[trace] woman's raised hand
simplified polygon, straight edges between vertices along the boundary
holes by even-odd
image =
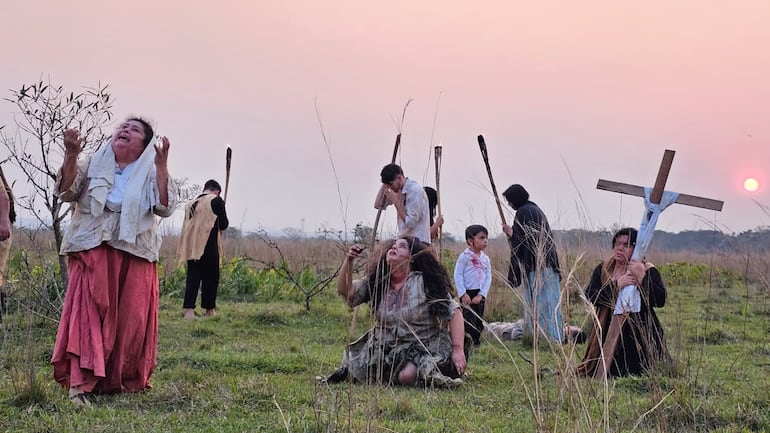
[[[64,134],[64,141],[65,153],[71,155],[75,156],[79,154],[82,148],[83,139],[80,135],[78,129],[65,129]]]
[[[154,144],[156,152],[155,159],[155,163],[157,167],[165,168],[167,167],[167,163],[170,145],[170,143],[167,137],[163,136],[161,139],[163,145]]]
[[[347,254],[347,256],[348,260],[352,260],[355,258],[360,257],[361,253],[365,248],[366,247],[355,244],[355,245],[351,246]]]

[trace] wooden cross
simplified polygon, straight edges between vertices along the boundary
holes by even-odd
[[[609,330],[603,346],[602,355],[594,374],[594,378],[606,378],[609,367],[613,359],[623,325],[628,317],[628,313],[617,315],[613,314]],[[660,203],[671,167],[675,151],[666,149],[649,200],[656,205]],[[598,189],[641,197],[645,196],[644,187],[598,179],[597,188]],[[722,211],[723,201],[688,195],[680,194],[675,202],[676,203],[718,211]],[[648,221],[653,216],[651,211],[645,216]]]

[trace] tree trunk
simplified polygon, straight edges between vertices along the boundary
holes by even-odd
[[[63,292],[66,292],[68,283],[68,272],[66,264],[66,256],[62,255],[58,255],[61,250],[61,247],[63,239],[63,233],[60,221],[54,217],[53,224],[54,235],[55,237],[56,251],[58,256],[59,266],[62,286],[64,290]]]

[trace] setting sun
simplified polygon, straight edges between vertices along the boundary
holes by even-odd
[[[758,181],[754,178],[746,178],[743,184],[746,191],[752,192],[757,190],[759,186],[759,185]]]

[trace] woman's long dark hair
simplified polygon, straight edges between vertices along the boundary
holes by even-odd
[[[452,284],[446,269],[437,259],[428,245],[413,237],[407,236],[399,238],[406,240],[410,249],[410,270],[423,273],[424,292],[429,303],[429,311],[435,317],[443,319],[449,319],[449,313],[447,306],[452,288]],[[371,301],[372,311],[376,311],[390,285],[390,268],[386,260],[386,254],[396,240],[390,240],[381,244],[379,254],[373,257],[380,257],[374,262],[369,264],[368,278],[369,286],[373,288]]]
[[[436,210],[438,202],[438,195],[437,191],[433,188],[425,185],[424,190],[428,199],[429,217],[430,224],[432,227],[435,222]]]

